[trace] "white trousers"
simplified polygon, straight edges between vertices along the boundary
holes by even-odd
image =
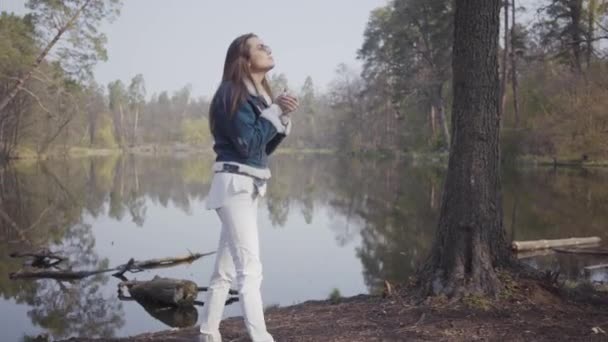
[[[262,279],[262,267],[259,254],[259,243],[257,219],[257,213],[258,197],[249,192],[242,192],[231,195],[221,208],[216,209],[222,224],[214,271],[211,278],[207,298],[203,310],[200,332],[207,337],[209,341],[218,342],[222,340],[219,331],[220,323],[231,284],[236,278],[242,310],[246,327],[252,342],[274,342],[273,337],[267,332],[264,317],[262,300],[260,290]]]

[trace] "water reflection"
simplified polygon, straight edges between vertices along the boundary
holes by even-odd
[[[90,225],[84,224],[82,220],[86,184],[80,176],[79,171],[68,164],[62,165],[60,176],[43,164],[24,169],[6,169],[0,175],[0,192],[2,223],[1,235],[0,270],[4,275],[0,279],[0,292],[5,299],[10,298],[19,304],[27,304],[28,308],[27,315],[33,325],[41,327],[54,337],[64,337],[82,334],[107,337],[112,336],[115,330],[125,324],[121,314],[121,306],[118,300],[98,290],[108,282],[108,276],[100,275],[76,282],[64,282],[51,280],[29,281],[13,281],[8,279],[8,273],[18,270],[22,261],[8,257],[11,251],[35,250],[44,246],[60,252],[75,269],[94,269],[107,267],[107,259],[97,255],[94,249],[95,241]]]
[[[44,162],[5,169],[0,172],[0,274],[0,291],[5,302],[0,301],[0,309],[8,300],[27,305],[27,315],[31,323],[57,338],[79,335],[113,337],[126,323],[123,304],[110,289],[114,286],[107,275],[100,275],[76,282],[38,281],[10,281],[6,275],[21,268],[22,261],[8,257],[10,252],[46,247],[65,255],[74,269],[98,269],[108,266],[108,255],[98,255],[93,228],[83,219],[107,217],[120,222],[128,221],[139,227],[147,226],[151,207],[175,207],[189,216],[205,198],[211,177],[212,156],[203,155],[194,157],[154,157],[116,156]],[[294,215],[301,217],[307,226],[315,227],[325,219],[321,213],[329,215],[327,227],[332,233],[337,246],[348,246],[356,242],[355,256],[368,292],[377,292],[384,280],[407,281],[430,248],[439,210],[444,168],[436,165],[418,165],[406,160],[360,160],[318,155],[278,155],[272,162],[273,178],[260,208],[267,211],[270,221],[278,231],[289,226]],[[596,235],[608,239],[604,223],[608,221],[608,171],[600,169],[523,169],[504,171],[503,178],[505,223],[509,236],[522,240]],[[607,261],[601,259],[550,255],[526,260],[535,267],[556,270],[573,279],[586,276],[580,272],[583,266]],[[179,312],[175,323],[165,317],[156,317],[169,325],[187,325],[196,321],[196,312]],[[603,273],[597,273],[592,279],[604,279]]]

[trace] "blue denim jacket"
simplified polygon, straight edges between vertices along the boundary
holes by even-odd
[[[233,162],[257,168],[267,168],[268,156],[272,154],[285,137],[285,127],[279,118],[282,113],[280,109],[276,104],[270,105],[261,97],[250,93],[234,114],[230,117],[229,108],[231,102],[230,93],[231,82],[223,82],[212,102],[211,112],[215,113],[213,134],[214,142],[213,148],[217,155],[216,162]]]

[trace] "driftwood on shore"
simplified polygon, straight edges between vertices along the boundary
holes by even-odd
[[[148,302],[155,302],[162,305],[179,306],[185,306],[192,305],[196,299],[198,294],[198,288],[197,284],[189,280],[183,280],[168,278],[163,278],[156,276],[151,281],[132,281],[122,282],[118,285],[119,290],[126,286],[132,298]]]
[[[543,249],[541,250],[533,250],[517,252],[516,255],[517,259],[523,259],[539,257],[550,255],[554,254],[556,252],[551,249]]]
[[[590,245],[599,243],[602,239],[598,237],[585,237],[581,238],[572,238],[564,239],[544,240],[522,241],[512,241],[512,249],[519,252],[522,251],[528,251],[560,247],[583,245]]]
[[[608,264],[599,264],[595,265],[585,266],[584,269],[587,273],[596,271],[608,268]]]
[[[557,248],[552,248],[552,250],[559,253],[578,254],[596,255],[599,256],[608,256],[608,249],[602,248],[559,248],[555,247]]]
[[[46,279],[69,280],[76,280],[81,279],[98,274],[110,272],[115,272],[115,276],[124,280],[123,276],[126,271],[133,273],[140,272],[145,269],[162,268],[175,266],[184,263],[190,263],[202,257],[216,253],[214,251],[209,253],[196,253],[181,257],[156,259],[140,261],[136,261],[132,258],[125,264],[112,268],[96,270],[85,270],[81,271],[65,270],[31,270],[23,269],[9,274],[10,279]],[[40,257],[40,255],[35,253],[13,253],[10,255],[21,256],[29,256]]]
[[[141,305],[148,314],[171,327],[182,328],[194,326],[198,320],[198,312],[195,306],[203,306],[203,302],[194,300],[198,292],[208,290],[204,287],[199,287],[192,281],[167,278],[161,278],[157,276],[149,281],[126,281],[118,284],[118,298],[122,301],[134,301]],[[239,300],[238,297],[229,297],[224,305],[229,305]],[[124,296],[124,288],[127,288],[130,296]],[[235,291],[231,291],[230,294],[239,294]]]

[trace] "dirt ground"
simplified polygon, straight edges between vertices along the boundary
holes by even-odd
[[[384,297],[363,295],[342,299],[336,302],[326,301],[310,301],[293,306],[269,309],[266,315],[268,329],[278,342],[329,341],[335,342],[412,341],[608,341],[608,303],[603,294],[593,296],[585,295],[585,300],[575,299],[571,294],[565,295],[563,291],[537,281],[520,280],[509,284],[500,299],[491,302],[482,298],[468,297],[453,304],[440,297],[421,304],[415,303],[412,296],[405,290],[392,292]],[[73,338],[67,341],[198,341],[198,328],[177,329],[111,340]],[[241,318],[231,318],[222,322],[221,330],[224,342],[242,342],[249,341]]]

